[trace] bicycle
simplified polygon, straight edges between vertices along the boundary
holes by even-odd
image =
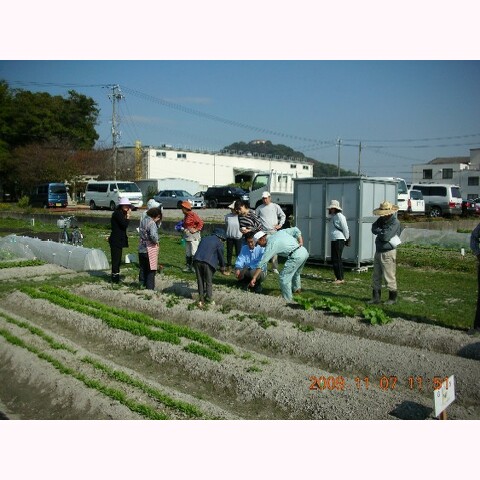
[[[62,230],[59,234],[59,243],[64,243],[71,244],[75,246],[82,246],[84,237],[78,225],[76,218],[72,214],[72,216],[66,218],[62,217],[57,220],[57,226]],[[71,233],[68,230],[71,226],[73,229]]]

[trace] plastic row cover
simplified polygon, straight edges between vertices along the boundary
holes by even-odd
[[[56,264],[76,271],[105,270],[109,268],[109,264],[105,254],[101,249],[92,249],[49,241],[45,241],[35,238],[12,235],[0,239],[0,250],[6,250],[19,257],[29,259],[38,258],[52,264]]]
[[[463,248],[470,249],[470,233],[458,233],[454,231],[444,230],[431,230],[427,229],[405,228],[402,232],[400,236],[403,243],[411,243],[419,245],[437,245],[442,247],[457,248]]]

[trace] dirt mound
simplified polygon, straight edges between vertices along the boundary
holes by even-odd
[[[480,341],[461,332],[397,319],[385,326],[369,326],[357,318],[346,318],[293,308],[280,298],[254,294],[216,285],[214,291],[216,305],[206,310],[195,308],[192,298],[196,292],[195,283],[158,275],[156,292],[138,289],[132,276],[119,287],[104,283],[85,283],[47,293],[48,277],[59,273],[41,265],[31,278],[43,279],[30,291],[9,293],[3,297],[0,312],[1,345],[0,396],[5,414],[11,418],[122,418],[335,419],[416,419],[433,418],[434,386],[439,379],[455,375],[456,401],[448,408],[450,419],[480,419]]]

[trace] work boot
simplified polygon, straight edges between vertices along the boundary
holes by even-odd
[[[372,299],[367,302],[369,304],[379,304],[381,301],[381,290],[379,290],[373,289],[372,294]]]
[[[389,291],[389,299],[384,303],[390,305],[392,304],[395,304],[397,300],[397,291]]]
[[[183,268],[183,272],[189,273],[193,272],[192,261],[193,261],[193,257],[191,256],[186,256],[186,265],[184,269]]]
[[[118,284],[120,281],[120,274],[118,273],[112,273],[111,278],[112,283]]]

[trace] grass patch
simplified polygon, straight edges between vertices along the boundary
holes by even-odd
[[[468,250],[464,258],[459,251],[438,246],[426,246],[407,244],[401,244],[397,254],[398,302],[394,305],[381,305],[387,315],[414,321],[467,330],[472,326],[476,305],[476,259]],[[315,302],[321,298],[329,298],[351,307],[360,314],[367,300],[371,298],[371,271],[360,273],[346,269],[345,274],[346,283],[339,288],[331,283],[333,272],[330,266],[309,265],[305,266],[302,277],[302,297],[311,299]],[[162,233],[160,240],[161,247],[159,260],[164,266],[162,275],[193,281],[192,275],[182,272],[185,260],[185,250],[179,243],[179,235]],[[90,225],[79,216],[82,230],[85,236],[84,246],[91,248],[101,248],[110,261],[110,250],[105,238],[109,233],[109,226],[96,224]],[[279,296],[278,276],[268,275],[263,283],[264,295]],[[27,219],[19,220],[0,218],[0,228],[31,228]],[[217,275],[214,279],[214,283],[236,288],[237,282],[234,276],[226,277]],[[130,245],[122,254],[137,253],[138,239],[136,232],[129,232]],[[57,231],[56,226],[36,221],[33,231]],[[10,291],[23,284],[21,280],[17,282],[0,282],[0,291]],[[122,274],[137,276],[138,270],[136,265],[122,265]],[[87,280],[63,279],[63,283],[76,284]],[[100,277],[90,277],[88,282],[104,282]],[[246,316],[239,315],[231,318],[241,322]],[[52,283],[57,281],[53,276]]]
[[[32,259],[30,260],[22,260],[14,261],[0,262],[0,269],[13,268],[18,268],[43,265],[47,262],[45,262],[39,259]]]

